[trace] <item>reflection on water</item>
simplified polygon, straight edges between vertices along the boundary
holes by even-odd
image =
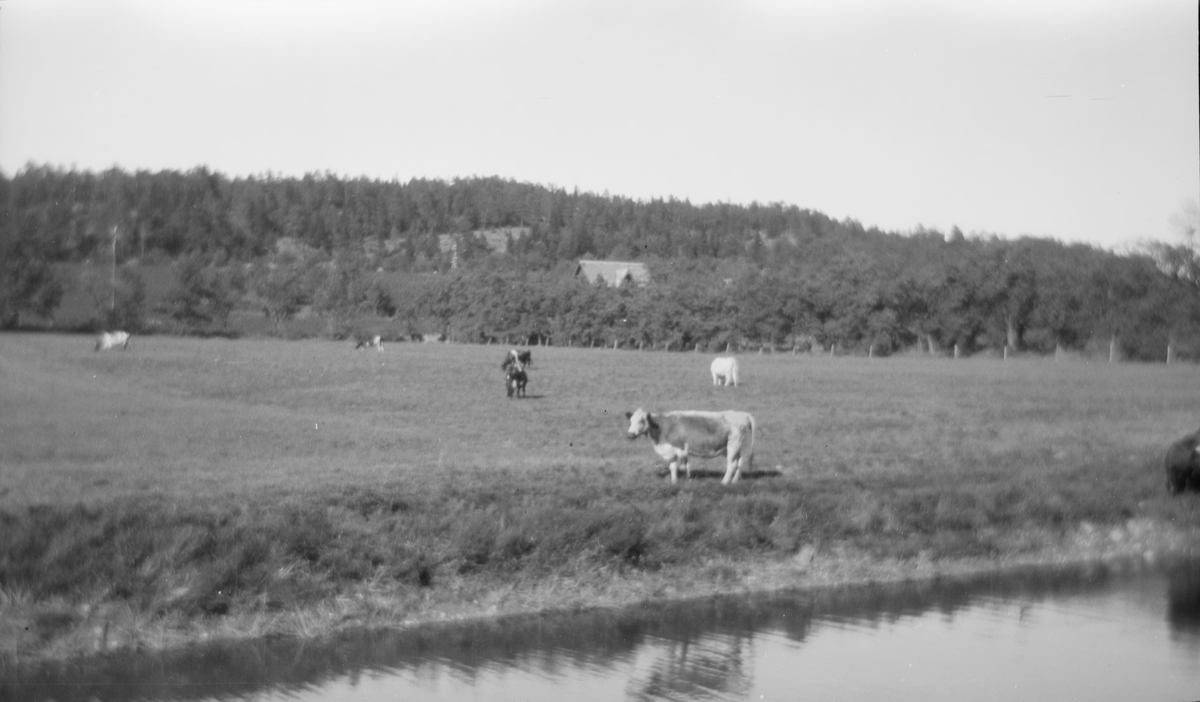
[[[0,701],[230,700],[539,699],[654,700],[755,699],[1065,699],[1200,699],[1200,560],[1152,571],[1108,566],[1053,573],[1033,572],[963,581],[850,588],[827,592],[731,598],[556,617],[534,617],[407,632],[369,632],[319,644],[286,640],[206,646],[183,652],[141,656],[127,655],[29,670],[2,670]]]
[[[1183,641],[1189,640],[1194,644],[1200,640],[1200,563],[1192,562],[1189,567],[1179,567],[1175,568],[1168,582],[1167,607],[1167,619],[1172,632]]]

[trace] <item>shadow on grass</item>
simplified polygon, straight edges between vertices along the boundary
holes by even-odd
[[[738,480],[756,480],[764,478],[778,477],[782,475],[782,471],[772,468],[766,469],[742,470]],[[725,473],[725,469],[705,468],[698,468],[692,467],[691,472],[691,480],[723,479]],[[660,477],[669,478],[670,472],[668,467],[657,467],[656,474]],[[688,479],[686,472],[680,469],[679,476],[680,481]]]

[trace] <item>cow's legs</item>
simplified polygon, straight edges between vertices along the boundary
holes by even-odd
[[[670,475],[670,479],[672,483],[677,483],[678,465],[678,459],[672,460],[669,464]]]
[[[737,482],[740,476],[740,467],[738,459],[729,459],[727,462],[727,470],[721,482],[725,485]]]
[[[740,476],[740,463],[741,459],[740,446],[727,446],[727,467],[726,472],[721,482],[726,485],[736,482]]]

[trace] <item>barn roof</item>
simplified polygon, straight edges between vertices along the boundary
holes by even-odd
[[[594,283],[599,279],[603,279],[609,287],[617,287],[627,281],[631,281],[637,285],[644,285],[650,281],[650,275],[644,263],[634,262],[579,260],[575,275],[584,275],[589,283]]]

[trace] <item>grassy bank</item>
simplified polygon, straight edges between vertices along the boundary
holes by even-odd
[[[893,577],[993,564],[1190,546],[1200,522],[1200,498],[1167,496],[1160,461],[1167,442],[1196,427],[1200,393],[1195,368],[1021,361],[873,360],[781,355],[744,355],[742,388],[712,388],[705,355],[537,348],[527,401],[505,399],[496,347],[393,344],[384,353],[354,352],[344,342],[145,338],[123,353],[95,354],[84,336],[0,335],[0,650],[6,658],[58,657],[119,647],[174,645],[200,636],[317,635],[343,627],[623,602],[717,591]],[[755,473],[734,487],[719,486],[719,461],[704,463],[698,479],[670,486],[646,441],[624,440],[624,412],[636,408],[744,409],[758,419]]]

